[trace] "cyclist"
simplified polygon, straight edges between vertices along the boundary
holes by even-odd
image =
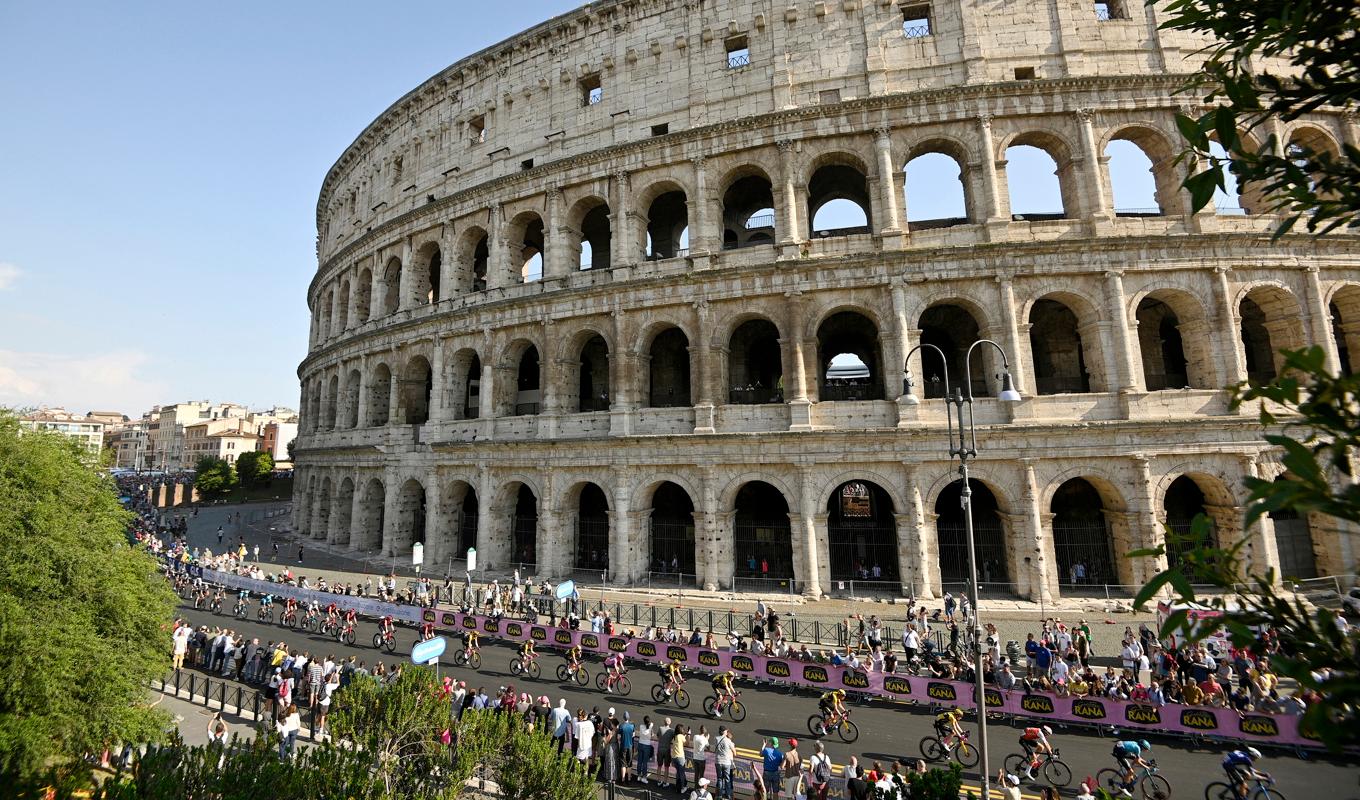
[[[380,633],[384,639],[391,638],[395,632],[394,624],[391,615],[385,615],[380,622]]]
[[[295,616],[297,609],[297,601],[291,596],[285,599],[283,615],[284,617]]]
[[[522,667],[527,671],[528,665],[537,658],[537,654],[534,643],[532,639],[526,639],[521,645],[519,649],[519,655]]]
[[[318,602],[314,600],[311,600],[308,606],[304,619],[314,621],[320,617],[320,607]]]
[[[846,693],[841,689],[833,689],[822,694],[817,704],[823,720],[822,724],[824,732],[832,720],[838,720],[845,715],[844,699]]]
[[[1150,767],[1149,763],[1143,758],[1142,753],[1150,751],[1150,744],[1145,740],[1136,741],[1132,740],[1115,741],[1112,754],[1120,768],[1123,782],[1123,786],[1120,791],[1121,796],[1131,796],[1135,775],[1135,767]]]
[[[422,641],[427,641],[435,638],[435,626],[433,622],[427,622],[422,623],[420,636]]]
[[[936,715],[934,722],[934,729],[946,752],[951,751],[956,740],[962,737],[963,732],[960,724],[965,712],[960,708],[953,708]]]
[[[665,666],[665,688],[664,692],[667,697],[671,696],[685,681],[682,675],[680,663],[678,659],[673,659]]]
[[[345,610],[343,625],[341,629],[341,633],[353,631],[357,623],[357,613],[353,608]]]
[[[248,604],[249,594],[248,590],[243,589],[238,592],[238,599],[236,604],[236,608],[238,611],[245,608]]]
[[[724,700],[731,701],[735,699],[735,693],[733,687],[733,682],[735,675],[733,670],[716,674],[712,679],[711,684],[716,696],[713,708],[714,717],[721,718]]]
[[[474,630],[466,630],[463,636],[464,646],[463,651],[465,658],[469,658],[473,653],[478,651],[478,633]]]
[[[579,669],[581,665],[582,651],[579,645],[574,645],[563,654],[567,662],[568,672],[574,675]]]
[[[1025,752],[1027,759],[1025,771],[1021,777],[1025,779],[1034,779],[1033,771],[1039,764],[1038,753],[1045,753],[1052,754],[1053,748],[1047,737],[1053,733],[1051,728],[1047,725],[1040,727],[1026,727],[1018,742]]]
[[[1255,779],[1269,780],[1269,775],[1254,769],[1254,761],[1262,757],[1261,752],[1253,747],[1248,747],[1244,750],[1235,750],[1227,754],[1221,763],[1237,797],[1242,798],[1246,796],[1248,782]]]
[[[605,689],[607,693],[613,693],[613,686],[622,675],[626,672],[622,653],[613,653],[604,662],[607,672],[607,677],[605,683]]]

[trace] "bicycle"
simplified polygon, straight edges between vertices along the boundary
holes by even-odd
[[[1284,796],[1278,789],[1274,788],[1274,778],[1268,775],[1263,778],[1258,777],[1248,782],[1248,790],[1246,798],[1239,796],[1235,788],[1227,783],[1220,781],[1210,783],[1205,790],[1205,800],[1285,800]],[[1255,792],[1251,787],[1251,783],[1255,783]]]
[[[377,649],[386,649],[389,654],[396,652],[397,646],[395,631],[380,631],[372,636],[372,640],[373,646]]]
[[[1071,784],[1072,774],[1070,767],[1058,757],[1059,753],[1056,749],[1050,753],[1037,753],[1033,756],[1028,756],[1024,754],[1012,754],[1006,757],[1004,764],[1005,768],[1008,773],[1019,775],[1025,771],[1025,767],[1033,762],[1037,758],[1039,762],[1038,768],[1042,771],[1043,776],[1051,784],[1057,787],[1065,787]]]
[[[335,634],[337,641],[352,645],[355,643],[356,637],[353,623],[347,623],[338,627]]]
[[[688,707],[690,703],[690,698],[687,691],[681,687],[677,687],[668,695],[666,691],[669,686],[669,682],[663,682],[654,685],[651,690],[651,697],[654,702],[664,705],[673,701],[677,707],[683,709]]]
[[[459,666],[468,665],[475,670],[479,670],[482,663],[479,650],[470,650],[466,649],[455,651],[453,658],[454,664]]]
[[[809,717],[808,722],[808,731],[815,737],[829,735],[833,730],[844,743],[851,743],[857,740],[859,733],[857,725],[849,720],[850,712],[848,708],[841,714],[835,715],[835,719],[829,719],[819,712]]]
[[[339,628],[339,620],[333,617],[328,617],[320,623],[317,631],[326,637],[335,636]]]
[[[980,751],[969,742],[969,732],[965,731],[956,737],[956,741],[952,747],[948,747],[938,738],[934,736],[927,736],[921,739],[919,747],[923,757],[930,761],[940,761],[952,756],[960,765],[970,768],[976,765],[980,758]]]
[[[601,691],[605,691],[607,687],[612,687],[616,693],[627,697],[631,691],[631,684],[625,673],[621,674],[616,677],[612,676],[608,669],[597,674],[595,682],[597,688]]]
[[[289,609],[284,611],[280,619],[280,624],[296,630],[299,621],[296,609]]]
[[[541,675],[541,668],[536,659],[531,659],[526,662],[521,657],[515,656],[510,662],[509,666],[513,675],[522,675],[534,679],[538,679]]]
[[[1167,800],[1171,795],[1171,787],[1168,780],[1157,773],[1156,762],[1149,760],[1149,766],[1136,770],[1133,780],[1126,783],[1123,771],[1115,768],[1105,768],[1096,773],[1097,786],[1108,790],[1112,795],[1118,796],[1121,789],[1132,789],[1136,787],[1144,800]]]
[[[562,663],[557,666],[556,675],[559,682],[568,682],[572,681],[581,686],[587,686],[589,682],[589,677],[587,672],[581,664],[571,665],[566,663]]]
[[[209,605],[209,609],[215,616],[222,612],[223,599],[220,595],[214,595]]]
[[[738,699],[741,693],[736,691],[733,696],[724,695],[720,698],[715,695],[707,696],[702,704],[705,714],[710,715],[714,714],[716,709],[719,714],[725,712],[729,714],[733,721],[740,722],[746,718],[746,708]]]
[[[261,606],[257,611],[257,621],[264,623],[268,623],[272,624],[274,619],[274,613],[272,605],[268,606]]]
[[[245,620],[248,616],[247,602],[243,599],[238,599],[235,605],[233,613],[237,619]]]

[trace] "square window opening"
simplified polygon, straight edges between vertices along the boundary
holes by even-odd
[[[725,42],[728,69],[738,69],[750,65],[750,55],[748,39],[744,35],[730,39]]]
[[[531,170],[534,166],[534,159],[530,158],[529,159],[523,160],[520,165],[521,170]]]
[[[669,131],[668,122],[651,126],[651,136],[655,137],[667,135]]]
[[[1034,67],[1016,67],[1014,71],[1015,80],[1032,80],[1036,79],[1036,71]]]
[[[583,105],[588,106],[594,105],[600,103],[603,98],[603,92],[600,74],[593,74],[582,79],[580,83]]]
[[[1118,0],[1098,0],[1094,4],[1096,18],[1101,21],[1128,19],[1128,15],[1123,3]]]
[[[901,7],[903,15],[903,34],[908,38],[919,38],[932,35],[931,20],[930,14],[931,9],[929,4],[914,4]]]
[[[819,92],[819,102],[823,105],[833,105],[841,102],[840,89],[831,89],[829,90],[823,90]]]
[[[484,115],[480,115],[468,121],[468,127],[469,137],[472,143],[482,143],[486,141],[486,121]]]

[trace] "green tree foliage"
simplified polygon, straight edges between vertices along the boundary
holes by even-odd
[[[209,500],[219,498],[237,486],[238,482],[237,473],[233,466],[222,459],[212,456],[207,456],[202,458],[197,462],[195,484],[201,497]]]
[[[116,742],[156,740],[162,733],[165,717],[149,707],[145,681],[167,669],[171,646],[169,628],[176,600],[150,555],[129,545],[126,534],[130,514],[120,506],[112,483],[88,466],[84,452],[60,434],[21,432],[15,417],[0,412],[0,676],[0,780],[8,782],[54,767],[64,769],[82,754]]]
[[[255,451],[249,451],[241,454],[236,460],[235,467],[241,486],[248,488],[268,485],[271,481],[274,462],[271,454],[267,452]]]
[[[534,800],[550,796],[557,800],[592,800],[599,794],[594,780],[569,753],[559,753],[552,739],[546,732],[529,727],[520,718],[488,712],[467,712],[459,726],[460,758],[475,759],[493,779],[503,795],[510,800]]]
[[[1360,149],[1344,143],[1336,154],[1309,141],[1280,142],[1272,131],[1275,119],[1288,123],[1316,110],[1355,109],[1360,101],[1360,9],[1354,0],[1172,0],[1166,7],[1167,18],[1161,27],[1205,36],[1211,43],[1204,49],[1205,66],[1185,90],[1201,94],[1210,111],[1196,117],[1178,116],[1177,122],[1190,146],[1185,155],[1203,168],[1184,182],[1198,211],[1225,185],[1224,166],[1231,170],[1241,190],[1256,190],[1268,197],[1269,209],[1284,216],[1276,235],[1282,235],[1303,219],[1309,230],[1325,232],[1341,227],[1360,228]],[[1214,137],[1228,154],[1226,159],[1213,156],[1208,147]],[[1285,65],[1278,74],[1269,70],[1272,63]]]
[[[1259,628],[1269,626],[1281,630],[1282,652],[1271,659],[1274,670],[1298,682],[1299,690],[1323,693],[1324,701],[1311,704],[1302,721],[1332,749],[1360,744],[1360,637],[1341,635],[1332,609],[1315,609],[1281,589],[1273,572],[1253,573],[1247,555],[1248,539],[1212,548],[1211,521],[1200,515],[1184,539],[1191,548],[1180,557],[1178,566],[1156,575],[1137,595],[1136,606],[1143,609],[1158,593],[1169,590],[1177,601],[1203,604],[1224,612],[1221,616],[1192,625],[1183,612],[1172,614],[1163,625],[1162,636],[1174,633],[1193,642],[1222,629],[1238,647],[1254,643]],[[1256,401],[1267,441],[1281,449],[1285,480],[1244,479],[1250,493],[1245,522],[1249,526],[1275,510],[1292,510],[1301,515],[1316,513],[1360,523],[1360,490],[1353,481],[1352,455],[1360,441],[1360,376],[1333,376],[1326,370],[1323,350],[1316,348],[1286,352],[1281,376],[1267,386],[1240,385],[1234,389],[1234,407]],[[1132,554],[1147,555],[1163,552],[1161,548]],[[1211,587],[1202,597],[1193,586]]]

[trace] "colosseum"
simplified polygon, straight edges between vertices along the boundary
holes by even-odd
[[[1277,220],[1248,192],[1191,213],[1173,115],[1199,109],[1182,87],[1199,41],[1159,29],[1161,11],[1130,0],[985,3],[957,0],[600,0],[455,62],[399,99],[360,134],[327,173],[317,206],[319,268],[309,286],[310,351],[300,366],[303,421],[298,447],[293,527],[337,547],[401,558],[422,542],[426,564],[441,572],[476,547],[479,568],[632,585],[781,591],[812,597],[870,591],[928,597],[959,588],[967,573],[958,473],[946,432],[945,379],[973,394],[978,444],[971,485],[983,590],[1037,600],[1109,591],[1127,593],[1161,564],[1127,556],[1205,511],[1222,541],[1250,535],[1250,562],[1302,577],[1355,571],[1351,539],[1335,520],[1278,515],[1243,532],[1243,476],[1281,473],[1253,410],[1232,411],[1224,386],[1276,374],[1280,348],[1321,345],[1333,369],[1360,369],[1360,239],[1348,235],[1270,237]],[[1322,112],[1268,126],[1281,142],[1331,149],[1360,143],[1356,116]],[[1130,173],[1151,187],[1140,200],[1120,188]],[[1024,201],[1049,183],[1051,208]],[[1021,400],[997,397],[1008,374]],[[1021,157],[1045,165],[1021,177]]]

